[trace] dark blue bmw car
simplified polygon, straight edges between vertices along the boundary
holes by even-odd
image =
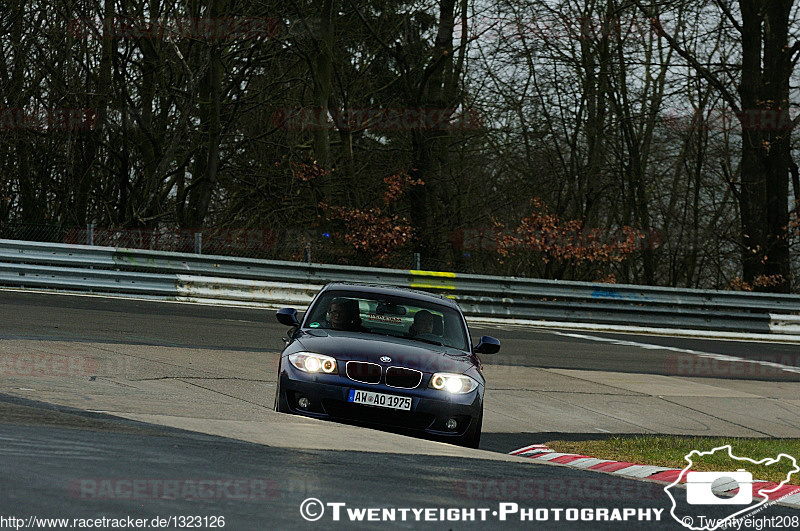
[[[282,412],[389,428],[397,428],[465,446],[477,447],[480,442],[485,382],[479,354],[492,354],[499,350],[499,341],[486,335],[473,347],[464,317],[457,304],[448,298],[428,293],[398,288],[354,284],[334,283],[326,286],[316,295],[301,323],[294,308],[278,310],[279,322],[292,327],[279,363],[275,409]]]

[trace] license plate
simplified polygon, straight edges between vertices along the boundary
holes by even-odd
[[[396,409],[410,411],[412,400],[410,397],[405,397],[380,393],[352,389],[349,391],[348,402],[372,406]]]

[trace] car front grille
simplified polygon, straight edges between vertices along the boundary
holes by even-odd
[[[349,378],[357,382],[371,384],[376,384],[380,382],[382,371],[382,367],[379,365],[374,363],[364,362],[348,361],[346,365],[346,373]]]
[[[410,389],[416,388],[421,382],[423,375],[421,371],[400,367],[388,367],[386,373],[386,385],[392,387]]]

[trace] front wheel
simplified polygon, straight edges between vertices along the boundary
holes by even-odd
[[[483,409],[481,409],[474,426],[469,429],[457,442],[458,445],[470,448],[478,448],[480,441],[482,429],[482,423]]]
[[[274,404],[274,409],[276,412],[287,413],[291,412],[288,405],[286,398],[282,392],[281,394],[281,390],[280,377],[277,382],[276,389]]]

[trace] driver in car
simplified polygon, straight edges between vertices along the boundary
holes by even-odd
[[[423,334],[432,334],[433,332],[434,321],[433,314],[426,310],[419,310],[414,317],[414,322],[409,329],[409,334],[412,336],[419,336]]]
[[[326,328],[331,328],[335,330],[352,331],[363,332],[367,330],[361,326],[361,320],[357,312],[357,302],[347,299],[333,299],[329,305],[327,313],[327,324]]]

